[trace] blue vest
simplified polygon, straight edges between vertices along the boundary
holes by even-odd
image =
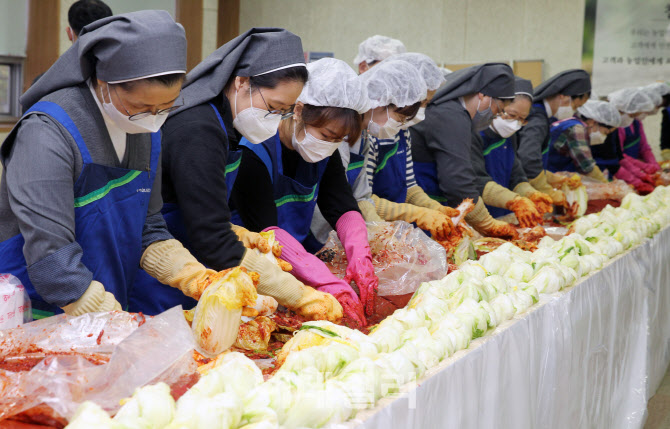
[[[56,103],[40,100],[25,113],[39,112],[47,115],[60,124],[68,131],[76,143],[82,157],[83,165],[81,173],[74,185],[75,238],[83,251],[81,261],[93,275],[93,279],[103,284],[106,290],[114,295],[124,309],[128,308],[130,289],[134,282],[142,253],[142,235],[161,149],[160,133],[152,133],[151,138],[151,163],[148,171],[132,170],[93,163],[84,138],[66,111]],[[36,319],[62,312],[59,308],[44,301],[29,279],[25,260],[22,250],[25,238],[20,234],[0,243],[0,272],[13,274],[21,280],[30,296]]]
[[[310,163],[300,158],[295,179],[284,175],[282,159],[282,146],[278,132],[275,136],[259,144],[254,144],[243,138],[239,144],[248,148],[260,158],[266,167],[272,181],[275,203],[277,210],[278,222],[277,226],[287,231],[299,242],[304,242],[310,233],[310,227],[316,205],[320,183],[330,157],[324,159],[316,163]],[[242,219],[237,210],[232,213],[232,223],[244,226]]]
[[[401,130],[393,140],[372,138],[372,144],[376,145],[378,154],[377,166],[374,172],[372,190],[374,194],[382,198],[398,203],[405,203],[407,194],[406,171],[407,159],[408,137],[409,131]]]
[[[515,159],[515,155],[513,141],[509,138],[503,138],[492,132],[481,131],[480,135],[484,144],[484,148],[483,153],[485,161],[486,170],[490,177],[498,184],[506,188],[509,188],[512,171]],[[501,217],[511,212],[506,209],[487,205],[490,214],[494,217]]]
[[[639,120],[635,119],[632,124],[624,129],[625,137],[622,146],[623,154],[627,155],[635,159],[639,159],[641,146],[640,147],[641,136],[640,129],[641,125]],[[617,138],[619,133],[617,132]]]

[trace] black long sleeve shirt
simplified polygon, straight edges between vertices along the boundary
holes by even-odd
[[[279,226],[273,186],[270,174],[262,160],[252,151],[243,147],[243,152],[237,178],[231,193],[230,205],[232,209],[238,211],[246,228],[257,232],[271,226]],[[345,213],[351,211],[359,211],[358,206],[346,176],[339,151],[336,150],[327,162],[326,168],[321,180],[317,197],[317,205],[326,220],[334,230],[338,219]],[[282,159],[284,175],[295,179],[300,163],[304,162],[298,152],[288,149],[282,144]]]
[[[231,228],[225,172],[229,151],[237,149],[238,137],[234,129],[228,100],[221,95],[212,101],[224,121],[226,133],[222,128],[212,107],[207,102],[170,117],[163,127],[163,198],[165,203],[176,203],[180,209],[186,231],[188,243],[185,243],[197,259],[212,269],[221,270],[239,265],[246,250]]]

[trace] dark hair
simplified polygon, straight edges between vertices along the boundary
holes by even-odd
[[[418,112],[421,106],[422,102],[423,101],[419,101],[411,105],[406,106],[399,108],[393,104],[389,105],[392,111],[393,111],[404,116],[409,120],[414,118],[414,117]]]
[[[186,75],[185,73],[171,73],[173,74],[162,75],[145,78],[132,81],[125,82],[119,83],[122,89],[128,91],[132,90],[136,83],[143,82],[154,84],[160,84],[166,87],[171,87],[178,84],[181,85]]]
[[[68,22],[75,35],[78,37],[83,27],[93,22],[113,15],[111,8],[101,0],[79,0],[72,4],[68,11]]]
[[[663,100],[662,107],[666,107],[670,106],[670,94],[668,94],[663,96]]]
[[[276,86],[283,82],[299,82],[303,84],[307,82],[308,78],[308,72],[306,66],[295,66],[264,74],[250,77],[250,83],[252,87],[258,87],[272,89],[276,88]]]
[[[573,95],[571,96],[571,100],[581,99],[585,97],[588,99],[591,97],[591,91],[589,91],[589,92],[577,95]]]
[[[356,142],[359,138],[362,131],[362,117],[359,113],[352,109],[347,108],[324,106],[316,106],[305,104],[302,111],[302,120],[304,124],[317,128],[325,127],[329,123],[336,123],[342,127],[342,133],[337,137],[343,139],[346,137],[349,142]]]

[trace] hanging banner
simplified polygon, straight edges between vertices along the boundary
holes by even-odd
[[[643,85],[657,81],[670,81],[670,35],[668,28],[670,21],[670,0],[597,0],[592,82],[594,93],[600,97],[623,87]]]

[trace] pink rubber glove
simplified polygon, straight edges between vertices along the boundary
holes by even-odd
[[[367,326],[363,307],[357,295],[348,282],[340,279],[330,272],[326,265],[314,255],[306,251],[302,245],[286,231],[277,227],[268,227],[264,231],[274,231],[276,239],[282,247],[282,259],[290,263],[293,268],[291,274],[305,284],[311,286],[320,291],[329,293],[335,297],[342,306],[345,317],[357,326],[349,326],[353,328]]]
[[[660,170],[660,166],[656,163],[654,164],[630,157],[631,162],[635,164],[637,167],[643,171],[648,174],[652,174]]]
[[[345,280],[349,285],[352,280],[356,283],[360,292],[360,297],[366,313],[369,316],[374,313],[374,306],[379,281],[374,269],[367,233],[367,228],[364,220],[361,214],[356,211],[349,211],[340,217],[336,224],[336,230],[339,238],[344,247],[348,263]]]

